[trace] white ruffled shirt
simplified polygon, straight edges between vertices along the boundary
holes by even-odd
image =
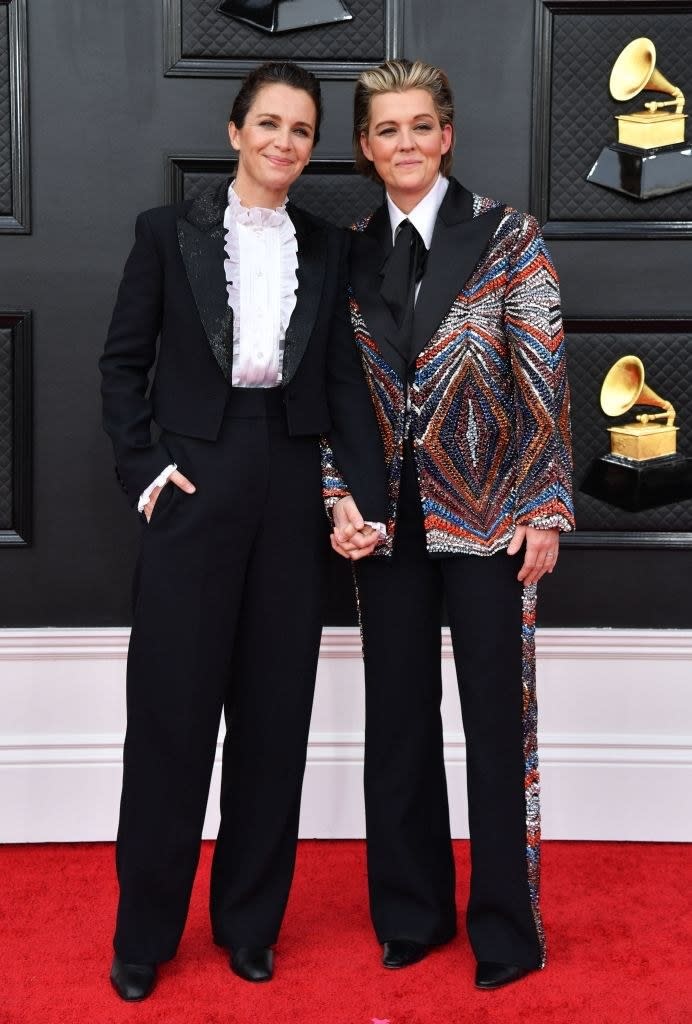
[[[231,185],[228,191],[228,204],[224,217],[226,259],[224,264],[229,304],[233,310],[233,346],[232,383],[234,387],[265,388],[277,386],[281,383],[285,333],[296,303],[298,256],[295,228],[286,211],[286,202],[276,209],[243,206]]]

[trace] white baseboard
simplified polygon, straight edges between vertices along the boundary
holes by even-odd
[[[692,841],[692,631],[539,629],[537,639],[543,827],[545,838]],[[124,724],[124,681],[128,631],[124,629],[0,630],[0,832],[1,842],[111,840],[116,831]],[[328,628],[323,637],[301,817],[302,837],[346,838],[363,836],[362,775],[362,670],[358,630],[350,628]],[[455,836],[466,836],[465,755],[449,636],[443,637],[443,711],[452,826]],[[216,764],[204,834],[212,838],[218,825],[218,768]]]

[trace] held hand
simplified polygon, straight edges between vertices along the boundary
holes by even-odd
[[[524,562],[517,578],[526,585],[536,583],[546,572],[551,573],[556,565],[559,551],[559,532],[558,528],[543,530],[528,526],[517,526],[513,537],[507,549],[507,555],[514,555],[519,551],[524,541],[526,542]]]
[[[174,469],[163,487],[157,487],[153,489],[149,497],[147,504],[142,508],[147,521],[149,522],[159,495],[165,486],[171,483],[178,487],[186,493],[191,494],[195,493],[196,488],[183,474]]]
[[[334,532],[330,536],[331,546],[336,553],[349,560],[357,560],[369,556],[373,552],[380,542],[381,536],[378,531],[366,525],[363,530],[354,534],[351,541],[347,541],[342,544],[337,541]]]
[[[335,529],[330,538],[333,549],[343,557],[355,560],[370,555],[377,545],[380,539],[379,531],[365,524],[352,497],[348,496],[338,500],[333,509],[333,516]]]

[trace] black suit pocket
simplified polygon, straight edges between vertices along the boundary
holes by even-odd
[[[174,484],[168,482],[162,488],[156,500],[148,525],[150,527],[158,524],[168,511],[174,500],[176,493],[180,489]]]

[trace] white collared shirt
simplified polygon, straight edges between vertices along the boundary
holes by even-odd
[[[392,234],[392,241],[394,245],[399,227],[404,220],[409,220],[420,234],[427,249],[430,250],[435,223],[439,210],[450,182],[440,174],[431,189],[419,203],[407,214],[401,211],[387,193],[387,204]],[[421,282],[417,282],[415,296],[417,300]]]
[[[438,212],[448,188],[449,180],[438,174],[438,178],[430,190],[418,204],[407,214],[401,211],[387,193],[387,203],[392,233],[392,242],[395,242],[398,229],[403,220],[408,219],[420,234],[428,251],[431,246],[433,232]]]

